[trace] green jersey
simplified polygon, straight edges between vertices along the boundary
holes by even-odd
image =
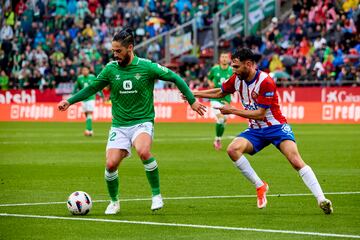
[[[112,124],[114,127],[125,126],[130,126],[149,121],[153,122],[155,117],[153,93],[154,91],[154,84],[157,79],[174,82],[179,89],[186,97],[191,106],[195,101],[195,98],[183,79],[169,69],[156,63],[154,63],[147,59],[140,58],[135,56],[132,62],[128,65],[124,67],[120,66],[116,60],[108,63],[91,85],[67,100],[71,104],[81,101],[91,95],[108,85],[110,86],[110,97],[112,104],[112,116],[113,114]]]
[[[86,76],[82,75],[78,76],[77,80],[74,85],[73,93],[74,95],[77,91],[87,87],[96,79],[95,75],[91,74],[89,74]],[[96,96],[95,94],[84,100],[86,101],[91,100],[95,100]]]
[[[226,69],[222,69],[220,65],[216,65],[211,68],[209,73],[208,75],[208,79],[214,83],[214,88],[221,88],[223,82],[230,78],[233,73],[232,70],[232,69],[229,65]],[[211,99],[211,101],[218,101],[224,103],[224,101],[228,102],[229,104],[231,101],[231,97],[232,96],[228,95],[227,96],[223,98]]]

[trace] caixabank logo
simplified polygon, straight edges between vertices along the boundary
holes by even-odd
[[[344,102],[353,103],[360,103],[360,91],[354,91],[359,89],[354,88],[346,89],[333,89],[323,88],[321,92],[321,100],[322,102],[331,103],[340,103]]]

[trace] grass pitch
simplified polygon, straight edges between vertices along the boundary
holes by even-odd
[[[292,125],[302,157],[312,167],[329,199],[334,203],[334,215],[324,215],[297,173],[275,147],[269,146],[255,156],[248,157],[259,176],[268,182],[270,186],[267,209],[258,210],[256,206],[255,188],[235,169],[225,151],[232,138],[245,129],[245,125],[228,125],[225,131],[224,150],[217,152],[213,149],[212,144],[215,128],[214,124],[160,123],[155,124],[155,139],[152,151],[159,165],[162,195],[165,199],[165,209],[152,213],[150,209],[150,191],[142,164],[134,151],[132,157],[124,160],[119,168],[120,182],[121,213],[115,216],[105,216],[104,212],[108,199],[104,178],[105,152],[109,123],[94,123],[95,137],[87,138],[82,135],[84,123],[11,123],[1,122],[0,127],[0,239],[207,239],[337,239],[360,238],[360,125]],[[77,190],[87,191],[94,201],[92,211],[86,216],[74,217],[68,213],[65,202],[69,194]]]

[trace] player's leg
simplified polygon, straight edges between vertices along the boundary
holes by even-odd
[[[152,194],[152,203],[151,210],[156,210],[162,208],[164,204],[160,192],[160,187],[159,172],[157,163],[156,159],[152,156],[151,151],[152,138],[153,132],[153,128],[152,123],[143,123],[136,132],[133,137],[132,143],[134,147],[144,166],[148,182],[151,188]]]
[[[111,201],[106,210],[104,214],[115,214],[120,211],[119,192],[119,186],[118,167],[121,161],[126,157],[130,155],[131,151],[131,144],[130,139],[126,136],[124,131],[120,128],[111,127],[110,131],[106,149],[106,156],[105,179],[108,191]]]
[[[93,113],[95,106],[95,100],[88,100],[83,102],[83,112],[85,113],[86,121],[86,128],[84,134],[86,136],[92,136],[93,134],[92,121]]]
[[[282,153],[283,153],[295,170],[297,170],[299,174],[303,180],[305,184],[311,191],[316,198],[320,207],[321,207],[325,214],[329,214],[333,212],[331,201],[325,198],[324,194],[318,181],[313,171],[310,166],[306,165],[301,157],[295,142],[291,140],[285,140],[280,143],[279,148]]]
[[[211,104],[212,110],[215,115],[216,120],[215,131],[215,139],[213,144],[215,149],[219,151],[222,147],[221,143],[221,139],[223,135],[225,128],[226,117],[222,114],[221,113],[219,109],[216,108],[218,107],[222,107],[223,105],[221,102],[217,101],[211,101]]]
[[[85,135],[87,136],[91,136],[93,135],[92,120],[93,112],[88,112],[90,111],[86,112],[85,111],[86,121],[86,126]]]
[[[120,163],[128,154],[127,150],[121,149],[115,149],[111,148],[106,150],[106,158],[105,179],[109,195],[111,199],[111,201],[107,208],[105,212],[105,214],[115,214],[120,211],[119,194],[119,186],[118,167]]]
[[[247,139],[243,137],[239,137],[234,139],[227,149],[228,154],[231,159],[234,163],[234,164],[247,179],[256,187],[257,193],[257,205],[259,209],[266,207],[267,202],[266,195],[268,188],[268,184],[260,179],[256,172],[252,167],[247,159],[243,154],[245,153],[254,154],[255,150],[253,144],[254,144],[259,148],[256,150],[260,151],[263,146],[260,146],[261,143],[258,142],[255,137],[250,137],[250,135],[245,136],[252,140],[252,143]],[[240,136],[245,135],[243,132]]]
[[[221,114],[216,114],[216,135],[214,143],[214,147],[216,150],[220,150],[222,148],[222,144],[221,143],[222,137],[224,133],[226,121],[226,116]]]

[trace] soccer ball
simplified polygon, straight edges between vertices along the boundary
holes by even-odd
[[[67,203],[67,207],[71,214],[72,213],[74,215],[86,215],[90,210],[92,206],[92,201],[90,196],[86,192],[80,191],[75,191],[77,192],[73,192],[69,197]]]

